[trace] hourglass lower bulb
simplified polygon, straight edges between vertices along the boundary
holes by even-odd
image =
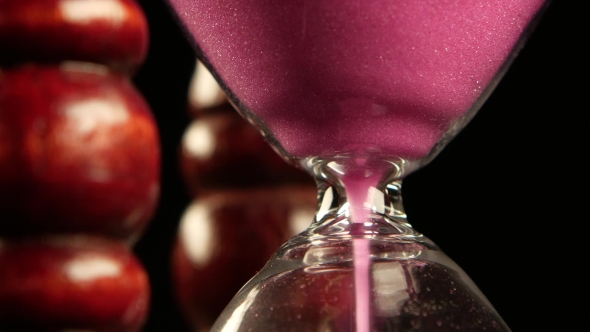
[[[283,245],[262,271],[237,294],[213,327],[213,331],[384,331],[509,330],[494,309],[465,274],[429,240],[413,230],[406,220],[400,198],[401,178],[433,158],[476,112],[510,63],[532,22],[544,5],[543,0],[462,0],[451,2],[439,0],[401,1],[305,0],[282,2],[256,0],[212,1],[169,0],[193,38],[200,56],[223,86],[237,108],[285,158],[309,171],[318,181],[319,196],[318,210],[310,228]]]

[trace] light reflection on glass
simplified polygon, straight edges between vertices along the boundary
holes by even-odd
[[[375,263],[372,268],[372,274],[374,286],[375,302],[378,313],[384,316],[390,316],[392,313],[397,314],[404,303],[409,297],[407,282],[403,267],[399,262],[385,262],[381,263]]]
[[[320,221],[330,210],[331,205],[334,198],[333,188],[329,187],[324,194],[322,198],[322,201],[316,215],[316,221]]]
[[[250,292],[246,297],[246,299],[234,310],[232,314],[223,327],[221,331],[223,332],[225,331],[230,332],[237,331],[248,309],[253,302],[259,292],[259,288],[253,288]]]
[[[368,196],[366,202],[364,203],[364,207],[373,211],[374,212],[383,214],[385,211],[385,198],[383,192],[378,189],[374,187],[370,187],[368,192]]]

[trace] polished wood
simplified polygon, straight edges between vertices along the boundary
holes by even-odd
[[[75,236],[63,237],[52,237],[33,238],[17,241],[4,241],[0,243],[0,316],[0,331],[42,331],[71,329],[97,331],[137,331],[143,323],[149,307],[149,288],[148,277],[140,263],[133,255],[126,246],[118,242],[95,238]]]
[[[159,141],[156,124],[147,104],[125,77],[106,71],[89,71],[94,68],[83,63],[66,67],[42,66],[27,66],[5,71],[0,76],[0,215],[0,232],[6,234],[27,234],[43,232],[82,232],[103,235],[127,240],[138,235],[152,215],[157,203],[159,191],[160,161]]]
[[[192,122],[185,132],[181,145],[180,160],[181,170],[190,193],[194,196],[221,189],[232,190],[240,188],[250,188],[275,187],[287,184],[308,185],[313,186],[313,180],[307,173],[288,164],[277,154],[254,128],[234,111],[222,111],[217,113],[204,114]]]
[[[176,293],[186,317],[200,331],[207,331],[226,305],[243,285],[259,271],[282,243],[308,227],[315,215],[316,203],[316,192],[314,187],[306,186],[293,187],[269,188],[271,189],[252,188],[241,190],[221,191],[196,200],[189,206],[182,217],[172,260],[173,271]]]
[[[0,0],[0,65],[12,65],[28,62],[57,63],[68,60],[88,61],[107,65],[117,70],[132,72],[141,64],[147,55],[148,45],[148,28],[146,19],[140,6],[133,0],[112,0],[108,1],[92,0],[81,1],[73,0]]]

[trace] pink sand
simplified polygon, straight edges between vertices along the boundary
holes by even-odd
[[[354,277],[355,299],[355,309],[356,317],[355,322],[356,332],[370,332],[371,320],[371,314],[370,310],[371,306],[371,283],[370,272],[371,268],[370,263],[370,239],[362,238],[354,238],[352,239],[354,258]]]
[[[370,1],[348,0],[170,0],[177,12],[220,77],[245,106],[265,122],[288,152],[297,157],[323,155],[334,151],[353,150],[374,146],[388,154],[413,159],[426,155],[452,122],[468,111],[505,61],[525,28],[543,4],[544,0],[378,0]]]

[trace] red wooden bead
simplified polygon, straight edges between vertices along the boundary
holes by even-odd
[[[43,62],[57,62],[65,60],[80,60],[101,63],[120,70],[132,70],[142,63],[147,53],[148,43],[148,25],[142,10],[134,0],[42,0],[0,0],[0,63],[5,64],[28,61]]]
[[[190,124],[183,137],[181,153],[181,168],[190,192],[194,195],[211,190],[223,188],[238,188],[274,186],[292,183],[307,185],[313,185],[313,181],[310,175],[288,164],[274,152],[255,129],[235,112],[204,115]]]
[[[236,191],[214,194],[195,201],[186,211],[182,218],[176,245],[173,255],[173,272],[178,298],[187,318],[202,331],[206,331],[235,294],[266,262],[282,243],[311,224],[316,206],[316,187],[292,187],[279,190],[252,190]]]
[[[125,77],[104,72],[90,72],[94,67],[83,64],[73,64],[67,68],[29,66],[0,73],[0,216],[0,232],[14,234],[37,232],[87,232],[125,239],[136,236],[144,227],[154,211],[159,194],[160,154],[157,127],[146,103]]]
[[[76,237],[63,237],[59,238],[40,238],[0,243],[0,331],[41,331],[70,329],[100,331],[137,331],[142,325],[147,315],[149,303],[149,282],[146,272],[138,261],[123,244],[94,238]]]

